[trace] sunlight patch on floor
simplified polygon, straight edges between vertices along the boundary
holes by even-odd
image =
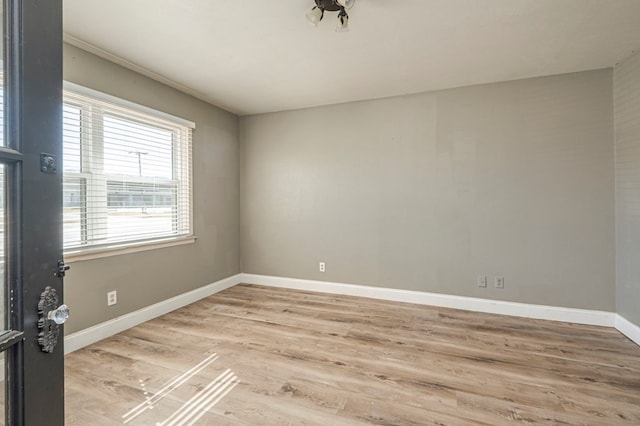
[[[161,423],[155,415],[154,423],[159,426],[180,426],[193,425],[212,408],[239,383],[238,378],[231,370],[227,369],[210,382],[185,402]],[[123,423],[128,424],[153,409],[160,406],[167,397],[174,396],[170,404],[167,400],[167,406],[174,406],[176,398],[172,393],[191,381],[196,376],[212,364],[219,358],[218,354],[213,353],[191,368],[168,381],[158,390],[152,393],[146,388],[144,381],[140,379],[140,386],[144,393],[145,399],[122,416]],[[148,425],[150,420],[144,416],[138,419]]]

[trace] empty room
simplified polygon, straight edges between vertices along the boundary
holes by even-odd
[[[0,337],[4,375],[1,425],[504,425],[509,424],[640,425],[640,0],[78,0],[3,0],[2,143],[0,150],[3,330]]]

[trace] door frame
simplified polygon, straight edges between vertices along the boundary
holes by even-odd
[[[62,0],[4,0],[4,41],[5,139],[7,147],[0,151],[0,161],[6,164],[7,175],[6,198],[6,243],[7,329],[23,332],[22,339],[6,350],[5,384],[6,414],[7,425],[64,425],[64,331],[61,327],[57,345],[52,353],[43,352],[38,342],[38,303],[45,286],[55,287],[61,304],[63,299],[63,279],[57,275],[58,263],[62,256]],[[48,153],[56,159],[56,173],[41,171],[41,153]]]

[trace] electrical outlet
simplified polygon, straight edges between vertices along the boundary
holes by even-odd
[[[477,281],[477,283],[478,287],[485,288],[487,287],[487,276],[481,275],[479,275]]]
[[[319,262],[319,271],[321,272],[325,272],[326,270],[325,266],[325,262]]]
[[[495,277],[495,288],[500,289],[504,289],[504,277]]]
[[[114,290],[107,293],[107,306],[111,306],[117,304],[117,291]]]

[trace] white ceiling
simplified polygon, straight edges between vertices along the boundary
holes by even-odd
[[[640,0],[357,0],[350,12],[350,32],[335,33],[336,14],[327,12],[317,29],[307,22],[304,15],[315,4],[309,0],[64,0],[64,21],[66,40],[127,65],[237,114],[243,115],[376,98],[475,84],[610,67],[640,47]]]

